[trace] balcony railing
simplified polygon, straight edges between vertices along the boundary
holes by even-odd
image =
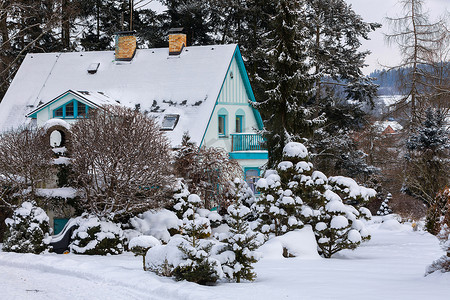
[[[232,140],[232,151],[248,151],[263,150],[267,150],[266,146],[264,144],[265,140],[264,139],[261,135],[257,134],[239,133],[235,134],[231,134]]]

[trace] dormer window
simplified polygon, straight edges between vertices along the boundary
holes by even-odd
[[[89,107],[83,103],[80,102],[75,100],[72,100],[59,107],[54,110],[53,111],[53,117],[56,118],[62,118],[64,119],[69,118],[67,119],[86,117],[89,109]]]
[[[177,114],[167,114],[169,115],[165,115],[163,121],[162,120],[161,130],[165,130],[170,131],[174,129],[177,124],[179,119],[179,115]]]

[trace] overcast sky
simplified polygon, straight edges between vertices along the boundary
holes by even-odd
[[[381,69],[380,64],[389,65],[393,65],[400,60],[400,54],[395,45],[387,46],[384,40],[384,33],[389,33],[389,27],[385,20],[385,16],[393,17],[401,15],[402,11],[402,6],[400,5],[398,0],[346,0],[346,2],[352,5],[354,11],[362,16],[364,21],[369,22],[376,22],[381,23],[383,27],[370,34],[371,41],[364,41],[360,50],[369,50],[373,53],[367,57],[366,62],[369,66],[363,70],[367,74],[376,69]],[[424,0],[424,11],[430,11],[430,20],[435,20],[438,16],[443,15],[444,12],[450,8],[450,0]]]

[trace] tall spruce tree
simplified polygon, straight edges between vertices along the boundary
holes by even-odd
[[[368,33],[381,26],[380,24],[364,22],[344,0],[306,0],[307,9],[304,18],[311,37],[309,41],[308,51],[311,59],[311,73],[316,75],[315,79],[313,97],[310,106],[313,107],[317,116],[322,116],[324,121],[309,139],[306,145],[316,154],[312,156],[313,163],[325,172],[332,174],[340,174],[353,177],[361,175],[366,179],[375,170],[366,164],[364,153],[358,152],[358,147],[351,135],[353,131],[361,129],[365,123],[364,114],[360,107],[361,102],[372,103],[377,91],[377,87],[369,77],[364,76],[361,69],[365,66],[364,59],[371,52],[367,51],[359,51],[362,39],[368,39]]]
[[[275,14],[271,16],[270,30],[267,35],[261,49],[265,53],[271,68],[260,77],[266,91],[265,97],[257,105],[261,112],[265,121],[266,130],[264,133],[269,151],[269,167],[275,166],[277,162],[281,160],[283,148],[287,142],[302,140],[306,133],[312,133],[311,111],[306,106],[307,101],[311,98],[312,86],[314,77],[308,73],[309,67],[307,53],[308,30],[300,23],[302,12],[302,6],[299,0],[277,0]]]
[[[371,52],[367,51],[360,52],[361,38],[368,39],[368,33],[382,26],[377,23],[367,23],[362,20],[361,16],[357,15],[350,5],[343,0],[306,0],[307,9],[305,17],[308,30],[311,37],[310,44],[308,48],[312,67],[316,75],[315,88],[316,101],[322,98],[330,99],[328,95],[324,93],[323,86],[341,86],[346,94],[346,98],[363,101],[371,101],[376,93],[376,86],[370,79],[363,75],[361,69],[365,66],[364,59]]]

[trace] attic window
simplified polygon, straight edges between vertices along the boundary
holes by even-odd
[[[100,63],[91,63],[88,68],[88,70],[87,70],[89,74],[93,74],[97,73],[97,71],[99,67]]]
[[[179,115],[177,114],[167,114],[169,115],[165,115],[163,120],[162,123],[161,130],[165,130],[170,131],[174,129],[177,124],[179,119]]]

